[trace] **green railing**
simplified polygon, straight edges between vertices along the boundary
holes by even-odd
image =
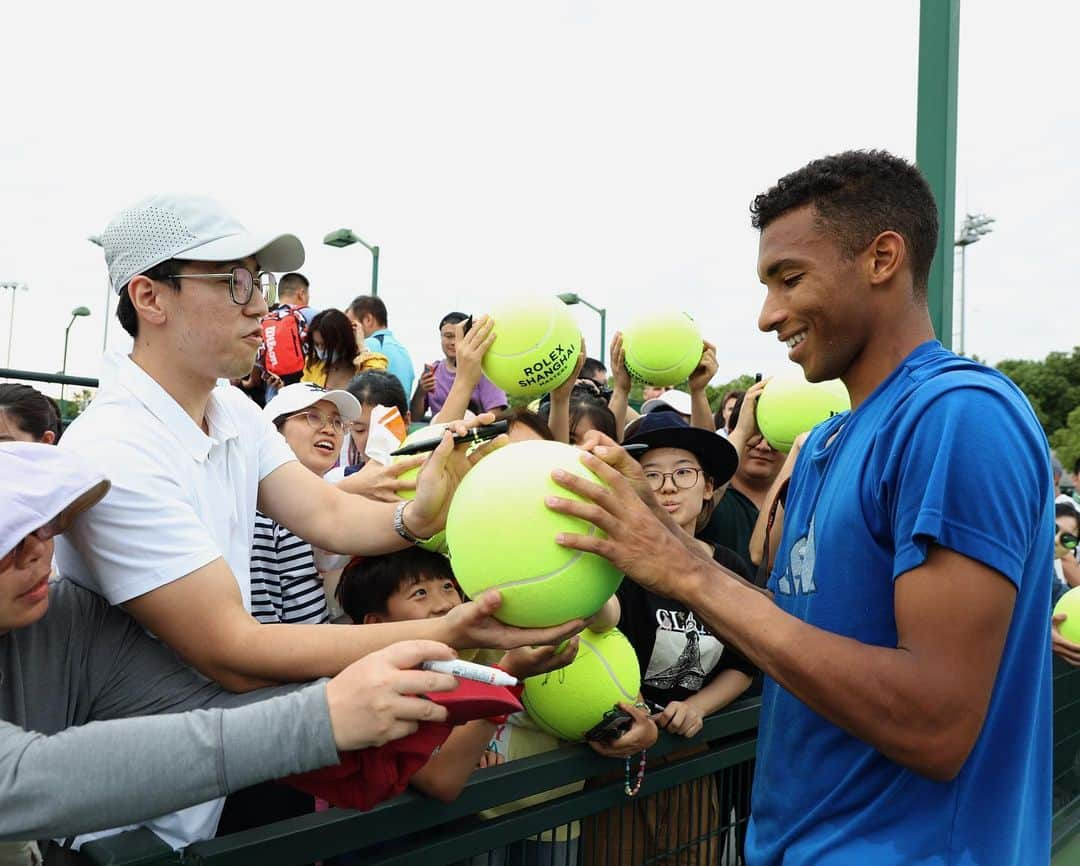
[[[476,772],[457,801],[445,805],[409,792],[366,812],[332,809],[192,845],[182,852],[174,852],[145,829],[93,842],[82,849],[87,862],[104,866],[151,866],[175,864],[289,866],[356,852],[352,862],[373,866],[397,866],[503,862],[499,857],[474,859],[550,829],[565,828],[580,839],[581,856],[566,866],[618,862],[602,837],[590,833],[591,817],[628,803],[623,790],[622,763],[600,757],[584,746],[573,746]],[[736,840],[742,837],[755,747],[759,700],[753,697],[707,719],[702,734],[690,741],[664,734],[649,754],[650,765],[637,800],[657,802],[675,787],[715,781],[721,806],[720,820],[709,827],[696,817],[697,832],[689,838],[660,839],[642,862],[664,861],[679,847],[687,854],[679,861],[691,863],[706,849],[711,862],[736,864]],[[1053,849],[1056,863],[1072,862],[1072,847],[1080,842],[1080,672],[1055,660]],[[484,809],[588,779],[611,779],[521,810],[486,820],[477,816]],[[665,755],[699,746],[687,757],[665,762]],[[631,825],[620,827],[621,835],[639,832]]]

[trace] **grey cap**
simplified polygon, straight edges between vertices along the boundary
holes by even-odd
[[[122,211],[110,222],[100,237],[113,289],[119,293],[132,278],[170,259],[222,262],[234,261],[254,255],[261,269],[273,272],[293,271],[301,267],[305,259],[304,246],[294,234],[271,235],[251,233],[214,200],[204,196],[184,194],[162,194],[149,197]]]

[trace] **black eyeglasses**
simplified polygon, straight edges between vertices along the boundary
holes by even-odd
[[[670,473],[665,473],[654,471],[647,471],[643,474],[652,491],[658,491],[662,489],[666,479],[670,477],[676,488],[685,490],[694,487],[697,482],[699,475],[705,470],[698,468],[682,467]]]
[[[253,274],[247,267],[239,266],[226,273],[200,274],[179,274],[169,275],[167,279],[181,279],[192,278],[228,280],[228,289],[231,301],[241,307],[249,304],[254,294],[257,283],[260,294],[264,297],[268,305],[273,305],[277,298],[277,288],[276,279],[272,273],[264,271]]]

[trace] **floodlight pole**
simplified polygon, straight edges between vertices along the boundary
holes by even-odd
[[[0,281],[0,289],[9,289],[11,292],[11,312],[10,316],[6,363],[6,368],[11,369],[11,359],[15,308],[16,292],[20,290],[25,291],[29,288],[27,284],[16,281]]]
[[[557,296],[567,305],[572,305],[580,303],[595,311],[600,317],[600,344],[599,358],[601,365],[605,365],[606,331],[606,308],[598,308],[576,293],[562,293]]]
[[[64,347],[61,375],[66,377],[66,366],[68,354],[68,346],[70,330],[76,319],[76,318],[90,316],[91,312],[86,306],[80,306],[73,309],[71,315],[71,319],[65,330]],[[61,384],[60,408],[62,414],[64,407],[64,398],[66,385],[66,381]]]
[[[963,355],[965,348],[966,264],[966,248],[980,240],[992,231],[991,224],[995,222],[994,218],[981,214],[966,214],[961,226],[960,233],[953,245],[960,250],[960,290],[958,302],[960,321],[959,336],[957,352]]]
[[[377,297],[378,289],[378,277],[380,249],[378,245],[371,245],[347,228],[343,228],[329,233],[324,238],[324,244],[340,248],[358,243],[368,249],[372,256],[372,272],[371,293],[373,297]]]
[[[110,305],[112,294],[112,289],[111,282],[106,275],[106,292],[104,306],[104,316],[103,353],[107,352],[107,338],[108,334]],[[99,247],[103,247],[103,242],[100,235],[90,235],[86,240]]]

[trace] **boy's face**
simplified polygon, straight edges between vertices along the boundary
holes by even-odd
[[[364,619],[365,624],[381,622],[398,622],[443,616],[455,607],[462,603],[462,599],[453,580],[441,577],[425,577],[417,582],[400,586],[387,600],[385,614],[367,614]]]

